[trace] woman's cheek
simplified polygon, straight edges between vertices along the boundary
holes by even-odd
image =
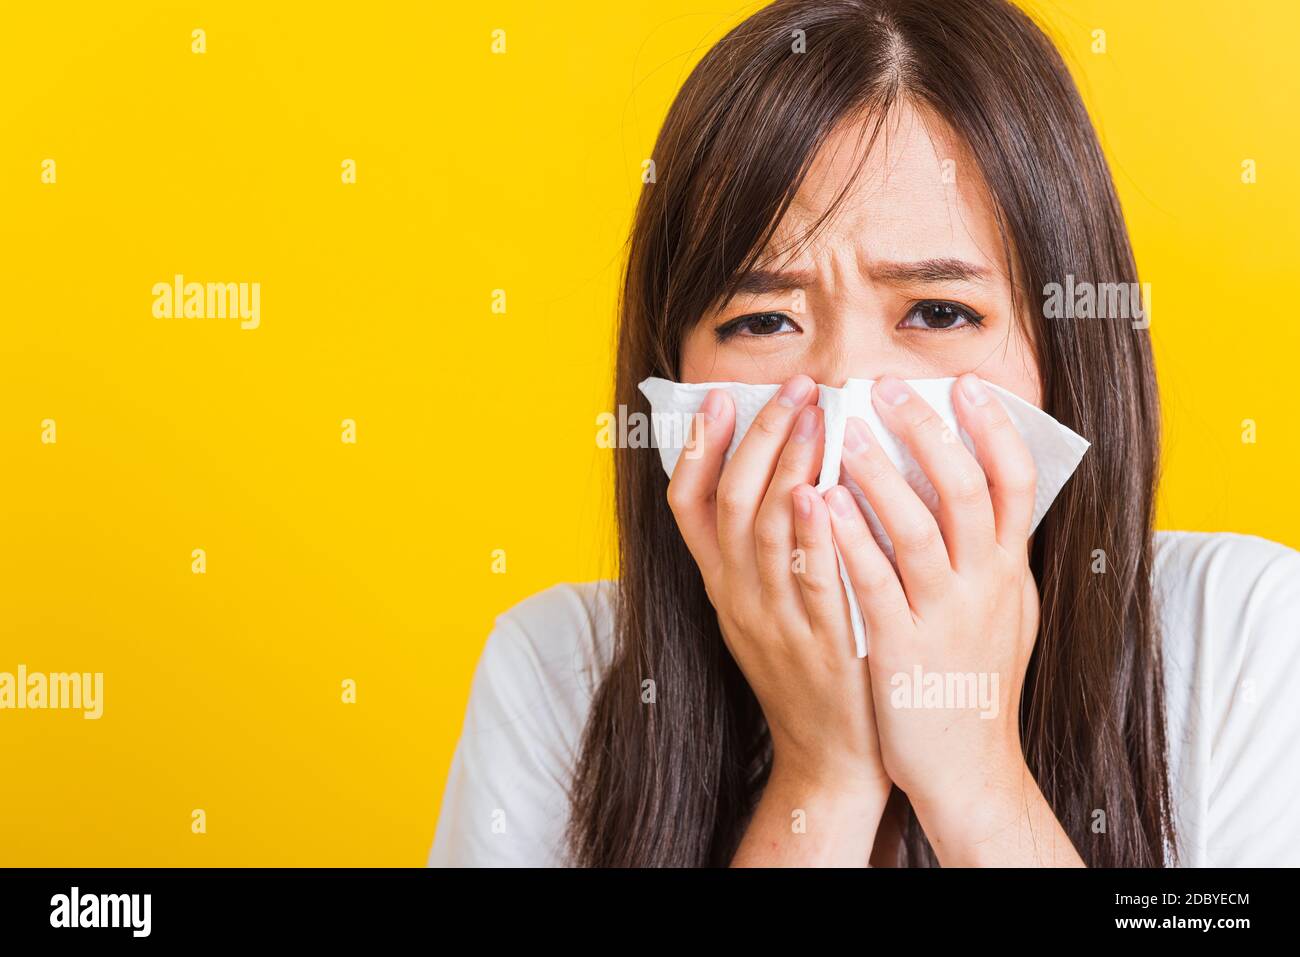
[[[969,369],[964,369],[960,372],[975,372],[983,379],[1003,388],[1036,407],[1042,408],[1042,392],[1039,374],[1031,356],[1025,353],[1017,353],[1009,350],[1006,356],[997,356]]]
[[[773,344],[750,345],[738,336],[723,343],[717,343],[710,332],[710,340],[706,342],[689,341],[683,351],[682,376],[685,382],[741,382],[751,384],[766,384],[783,382],[797,373],[807,374],[820,382],[815,370],[809,367],[802,354],[791,348],[773,348]]]

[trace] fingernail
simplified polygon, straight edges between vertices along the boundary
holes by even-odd
[[[850,418],[846,421],[844,446],[847,451],[855,454],[868,448],[870,444],[870,432],[865,423],[856,418]]]
[[[961,383],[963,394],[973,405],[981,406],[987,403],[989,399],[989,391],[975,374],[968,374],[962,378]]]
[[[785,384],[778,395],[778,403],[787,407],[792,407],[804,399],[808,393],[811,380],[801,375],[793,378]]]
[[[796,487],[794,493],[794,497],[797,510],[800,517],[806,518],[810,517],[812,509],[812,503],[809,490],[805,487]]]
[[[842,517],[849,517],[855,505],[850,492],[843,486],[836,485],[827,495],[831,508]]]
[[[900,380],[892,377],[885,377],[878,380],[875,386],[875,391],[886,404],[893,406],[898,406],[908,401],[910,394],[908,387]]]
[[[723,404],[723,389],[714,389],[709,391],[700,409],[707,422],[711,422],[717,419],[722,412]]]
[[[816,406],[808,406],[799,415],[793,435],[794,440],[801,442],[807,442],[813,437],[817,429],[817,416],[814,410]]]

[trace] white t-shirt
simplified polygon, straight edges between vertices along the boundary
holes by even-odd
[[[1171,784],[1183,866],[1300,866],[1300,614],[1300,552],[1262,538],[1233,534],[1159,532],[1156,536],[1154,592],[1163,641]],[[498,616],[476,668],[462,732],[452,760],[428,865],[433,866],[563,866],[568,863],[562,837],[568,818],[568,789],[591,699],[611,656],[613,581],[557,585],[531,596]]]

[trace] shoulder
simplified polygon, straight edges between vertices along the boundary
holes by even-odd
[[[1242,661],[1247,656],[1293,655],[1300,647],[1300,551],[1261,537],[1243,534],[1166,531],[1156,533],[1154,564],[1153,599],[1164,637],[1165,651],[1177,660],[1185,660],[1198,650],[1212,651],[1216,661]]]
[[[552,688],[571,687],[575,690],[593,692],[608,664],[612,645],[614,604],[617,592],[617,584],[609,579],[582,583],[563,583],[551,586],[524,599],[497,616],[478,668],[499,670],[510,676],[529,676]]]
[[[1290,807],[1290,796],[1300,791],[1300,709],[1294,708],[1293,684],[1300,679],[1300,551],[1260,537],[1231,533],[1159,532],[1156,537],[1153,592],[1163,644],[1171,771],[1184,839],[1179,841],[1191,864],[1235,865],[1300,864],[1300,814]]]
[[[1197,588],[1213,587],[1249,593],[1262,583],[1265,587],[1277,584],[1269,578],[1295,573],[1300,567],[1300,552],[1276,541],[1252,535],[1223,532],[1160,531],[1155,534],[1156,573],[1159,583],[1167,589],[1190,586]]]
[[[615,583],[608,581],[556,584],[530,596],[497,615],[476,666],[463,734],[476,736],[517,722],[519,735],[532,747],[557,750],[574,746],[583,727],[589,703],[608,666],[612,644]]]
[[[563,827],[567,820],[569,784],[593,696],[609,664],[613,642],[613,615],[617,589],[615,581],[557,584],[528,597],[497,615],[475,668],[461,732],[449,772],[428,864],[447,866],[551,866],[563,863]]]

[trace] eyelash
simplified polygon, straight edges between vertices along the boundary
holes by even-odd
[[[794,324],[792,320],[783,313],[775,312],[763,312],[737,317],[716,328],[715,333],[716,338],[719,343],[724,342],[739,334],[741,329],[756,321],[766,319],[777,319]],[[773,334],[751,334],[751,337],[760,338],[767,338]]]
[[[962,325],[934,326],[905,326],[900,323],[899,328],[919,329],[930,332],[944,332],[962,328],[980,328],[986,317],[959,303],[945,300],[921,300],[909,307],[903,318],[904,323],[915,315],[919,315],[922,309],[939,309],[955,314],[954,323],[961,319]],[[716,341],[722,343],[741,333],[742,329],[757,321],[775,319],[794,324],[790,317],[781,312],[763,312],[733,318],[715,329]],[[758,334],[751,333],[748,337],[769,338],[779,333]]]
[[[957,326],[952,325],[936,327],[930,326],[907,326],[902,328],[920,328],[926,331],[942,332],[957,328],[973,328],[978,329],[986,317],[960,303],[946,300],[922,300],[910,307],[904,318],[904,322],[925,307],[936,307],[952,313],[956,313],[958,318],[964,319],[964,324]]]

